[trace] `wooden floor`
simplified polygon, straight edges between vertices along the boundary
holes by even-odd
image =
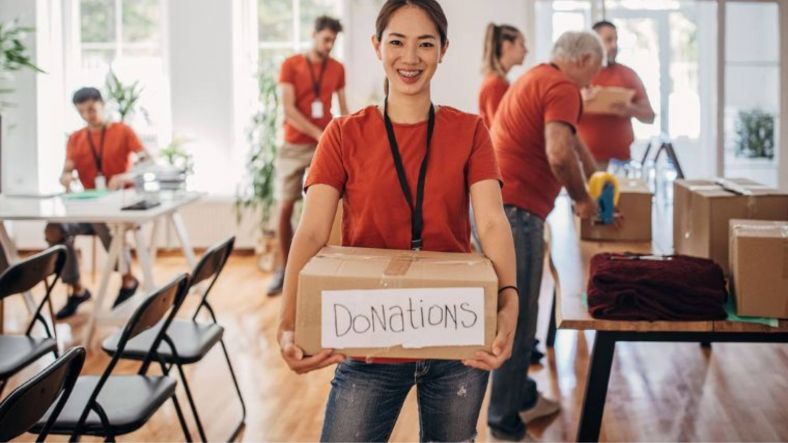
[[[716,344],[710,352],[692,344],[625,343],[617,345],[601,436],[605,441],[788,441],[788,347],[783,345]],[[280,298],[266,298],[263,291],[270,277],[256,269],[254,257],[233,255],[211,297],[221,322],[226,328],[225,339],[238,374],[248,408],[247,424],[241,438],[246,441],[313,441],[319,438],[323,413],[333,369],[301,376],[291,373],[280,359],[275,337]],[[561,401],[564,410],[556,416],[533,424],[531,432],[545,441],[574,440],[594,333],[558,332],[555,351],[550,351],[542,366],[532,366],[532,374],[545,394]],[[241,413],[220,351],[216,348],[205,361],[189,368],[188,374],[210,440],[225,440]],[[135,433],[120,437],[119,441],[179,441],[183,439],[172,405],[168,403],[144,428]],[[418,441],[418,416],[413,391],[405,404],[391,441]],[[86,305],[73,320],[58,326],[60,337],[68,347],[75,337],[80,337],[88,310]],[[154,273],[159,283],[185,269],[185,260],[179,257],[160,257]],[[108,360],[94,342],[82,374],[100,374]],[[21,327],[24,309],[19,299],[6,304],[6,330]],[[546,281],[543,287],[539,336],[545,333],[552,282]],[[487,441],[486,400],[478,423],[479,441]],[[16,385],[52,359],[47,356],[35,367],[12,379],[11,385]],[[65,298],[65,288],[58,287],[55,296],[55,306],[60,306]],[[115,372],[134,372],[136,365],[122,365]],[[187,418],[196,439],[197,433],[187,409]],[[113,329],[104,327],[98,336],[107,336]],[[186,405],[185,396],[180,392],[181,404]],[[34,436],[25,436],[24,441],[32,441]],[[53,436],[52,441],[64,441]]]

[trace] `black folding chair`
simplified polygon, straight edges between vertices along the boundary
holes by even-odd
[[[0,301],[14,295],[21,295],[43,282],[45,289],[45,295],[35,310],[24,335],[0,335],[0,394],[4,388],[9,378],[42,356],[50,352],[57,358],[57,338],[53,311],[50,296],[52,290],[59,278],[66,256],[66,249],[60,244],[10,266],[0,276]],[[37,321],[42,324],[47,337],[35,337],[31,335]],[[42,314],[44,304],[48,305],[51,330]]]
[[[133,432],[142,427],[159,408],[169,399],[173,401],[186,441],[192,440],[175,394],[176,380],[166,375],[158,376],[145,375],[150,364],[156,356],[154,351],[162,341],[173,345],[164,328],[159,330],[146,353],[142,366],[136,375],[111,375],[120,358],[114,355],[101,376],[80,376],[64,408],[51,424],[50,434],[70,435],[70,440],[75,441],[82,435],[104,436],[107,441],[114,441],[115,436]],[[151,293],[133,313],[119,336],[118,348],[122,353],[131,339],[154,327],[163,319],[165,327],[171,322],[177,309],[187,292],[188,275],[181,274],[165,286]],[[50,418],[49,412],[32,428],[37,431],[43,430]],[[165,364],[160,358],[158,362],[165,373]]]
[[[220,344],[242,408],[242,417],[228,440],[234,441],[245,424],[246,408],[228,352],[223,339],[224,328],[218,324],[214,311],[207,298],[232,251],[235,238],[231,237],[206,251],[195,268],[190,283],[190,288],[202,282],[210,279],[210,283],[202,295],[200,303],[190,320],[176,318],[169,326],[166,333],[173,339],[174,345],[173,349],[162,344],[158,347],[158,354],[168,365],[177,367],[202,440],[208,442],[182,365],[192,364],[201,361],[216,344]],[[149,349],[159,327],[140,336],[129,342],[124,351],[119,349],[117,336],[109,337],[102,345],[105,352],[112,356],[120,355],[124,359],[142,360],[145,354],[145,350]],[[210,323],[198,322],[197,317],[204,306],[212,318]]]
[[[54,408],[48,421],[38,435],[37,441],[45,441],[54,418],[58,416],[73,389],[85,360],[86,353],[84,348],[77,347],[71,349],[42,371],[11,392],[0,404],[0,441],[8,441],[26,432],[35,425],[54,403]]]

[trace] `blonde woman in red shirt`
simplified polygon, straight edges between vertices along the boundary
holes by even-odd
[[[516,27],[504,24],[498,25],[491,23],[487,27],[485,38],[482,71],[485,76],[479,94],[479,113],[488,128],[492,128],[492,122],[500,102],[509,87],[507,76],[508,72],[515,66],[522,65],[528,52],[525,42],[525,37]]]

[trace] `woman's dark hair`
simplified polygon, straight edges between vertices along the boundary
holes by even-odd
[[[382,36],[392,17],[396,11],[405,6],[414,6],[419,8],[426,12],[434,24],[438,32],[442,48],[447,44],[448,40],[447,36],[448,32],[448,21],[442,8],[436,0],[387,0],[379,12],[376,22],[376,29],[375,34],[379,42],[382,41]],[[385,80],[384,89],[388,95],[388,79]]]
[[[501,60],[502,45],[504,41],[514,42],[521,33],[516,27],[505,24],[497,25],[493,23],[489,23],[486,30],[484,44],[484,48],[482,66],[482,70],[485,74],[494,73],[504,77],[506,73],[501,64]]]
[[[314,32],[319,32],[325,29],[329,29],[336,34],[342,33],[343,28],[339,20],[332,17],[325,15],[323,15],[316,18],[314,25]]]
[[[83,87],[78,90],[73,94],[72,101],[74,105],[82,104],[88,101],[94,101],[103,102],[102,96],[99,90],[93,87]]]

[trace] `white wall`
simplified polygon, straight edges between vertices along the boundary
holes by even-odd
[[[195,184],[199,189],[224,194],[231,194],[235,191],[232,183],[216,183],[212,181],[212,172],[231,168],[230,155],[234,144],[232,62],[233,47],[232,42],[232,7],[236,2],[208,0],[170,0],[169,5],[169,70],[171,78],[172,125],[174,134],[191,140],[188,147],[201,160],[195,164]]]
[[[62,129],[59,116],[50,101],[57,92],[58,79],[62,69],[62,59],[60,53],[50,50],[52,41],[57,39],[60,27],[51,25],[61,20],[58,2],[50,3],[44,0],[30,1],[0,0],[0,21],[4,22],[19,18],[21,26],[34,27],[38,32],[26,35],[26,43],[35,62],[48,73],[42,74],[26,69],[16,72],[4,85],[10,85],[15,92],[4,95],[4,100],[12,102],[13,106],[3,111],[2,134],[2,188],[4,192],[35,194],[41,192],[49,192],[56,189],[59,165],[41,159],[50,158],[58,149],[54,142]]]

